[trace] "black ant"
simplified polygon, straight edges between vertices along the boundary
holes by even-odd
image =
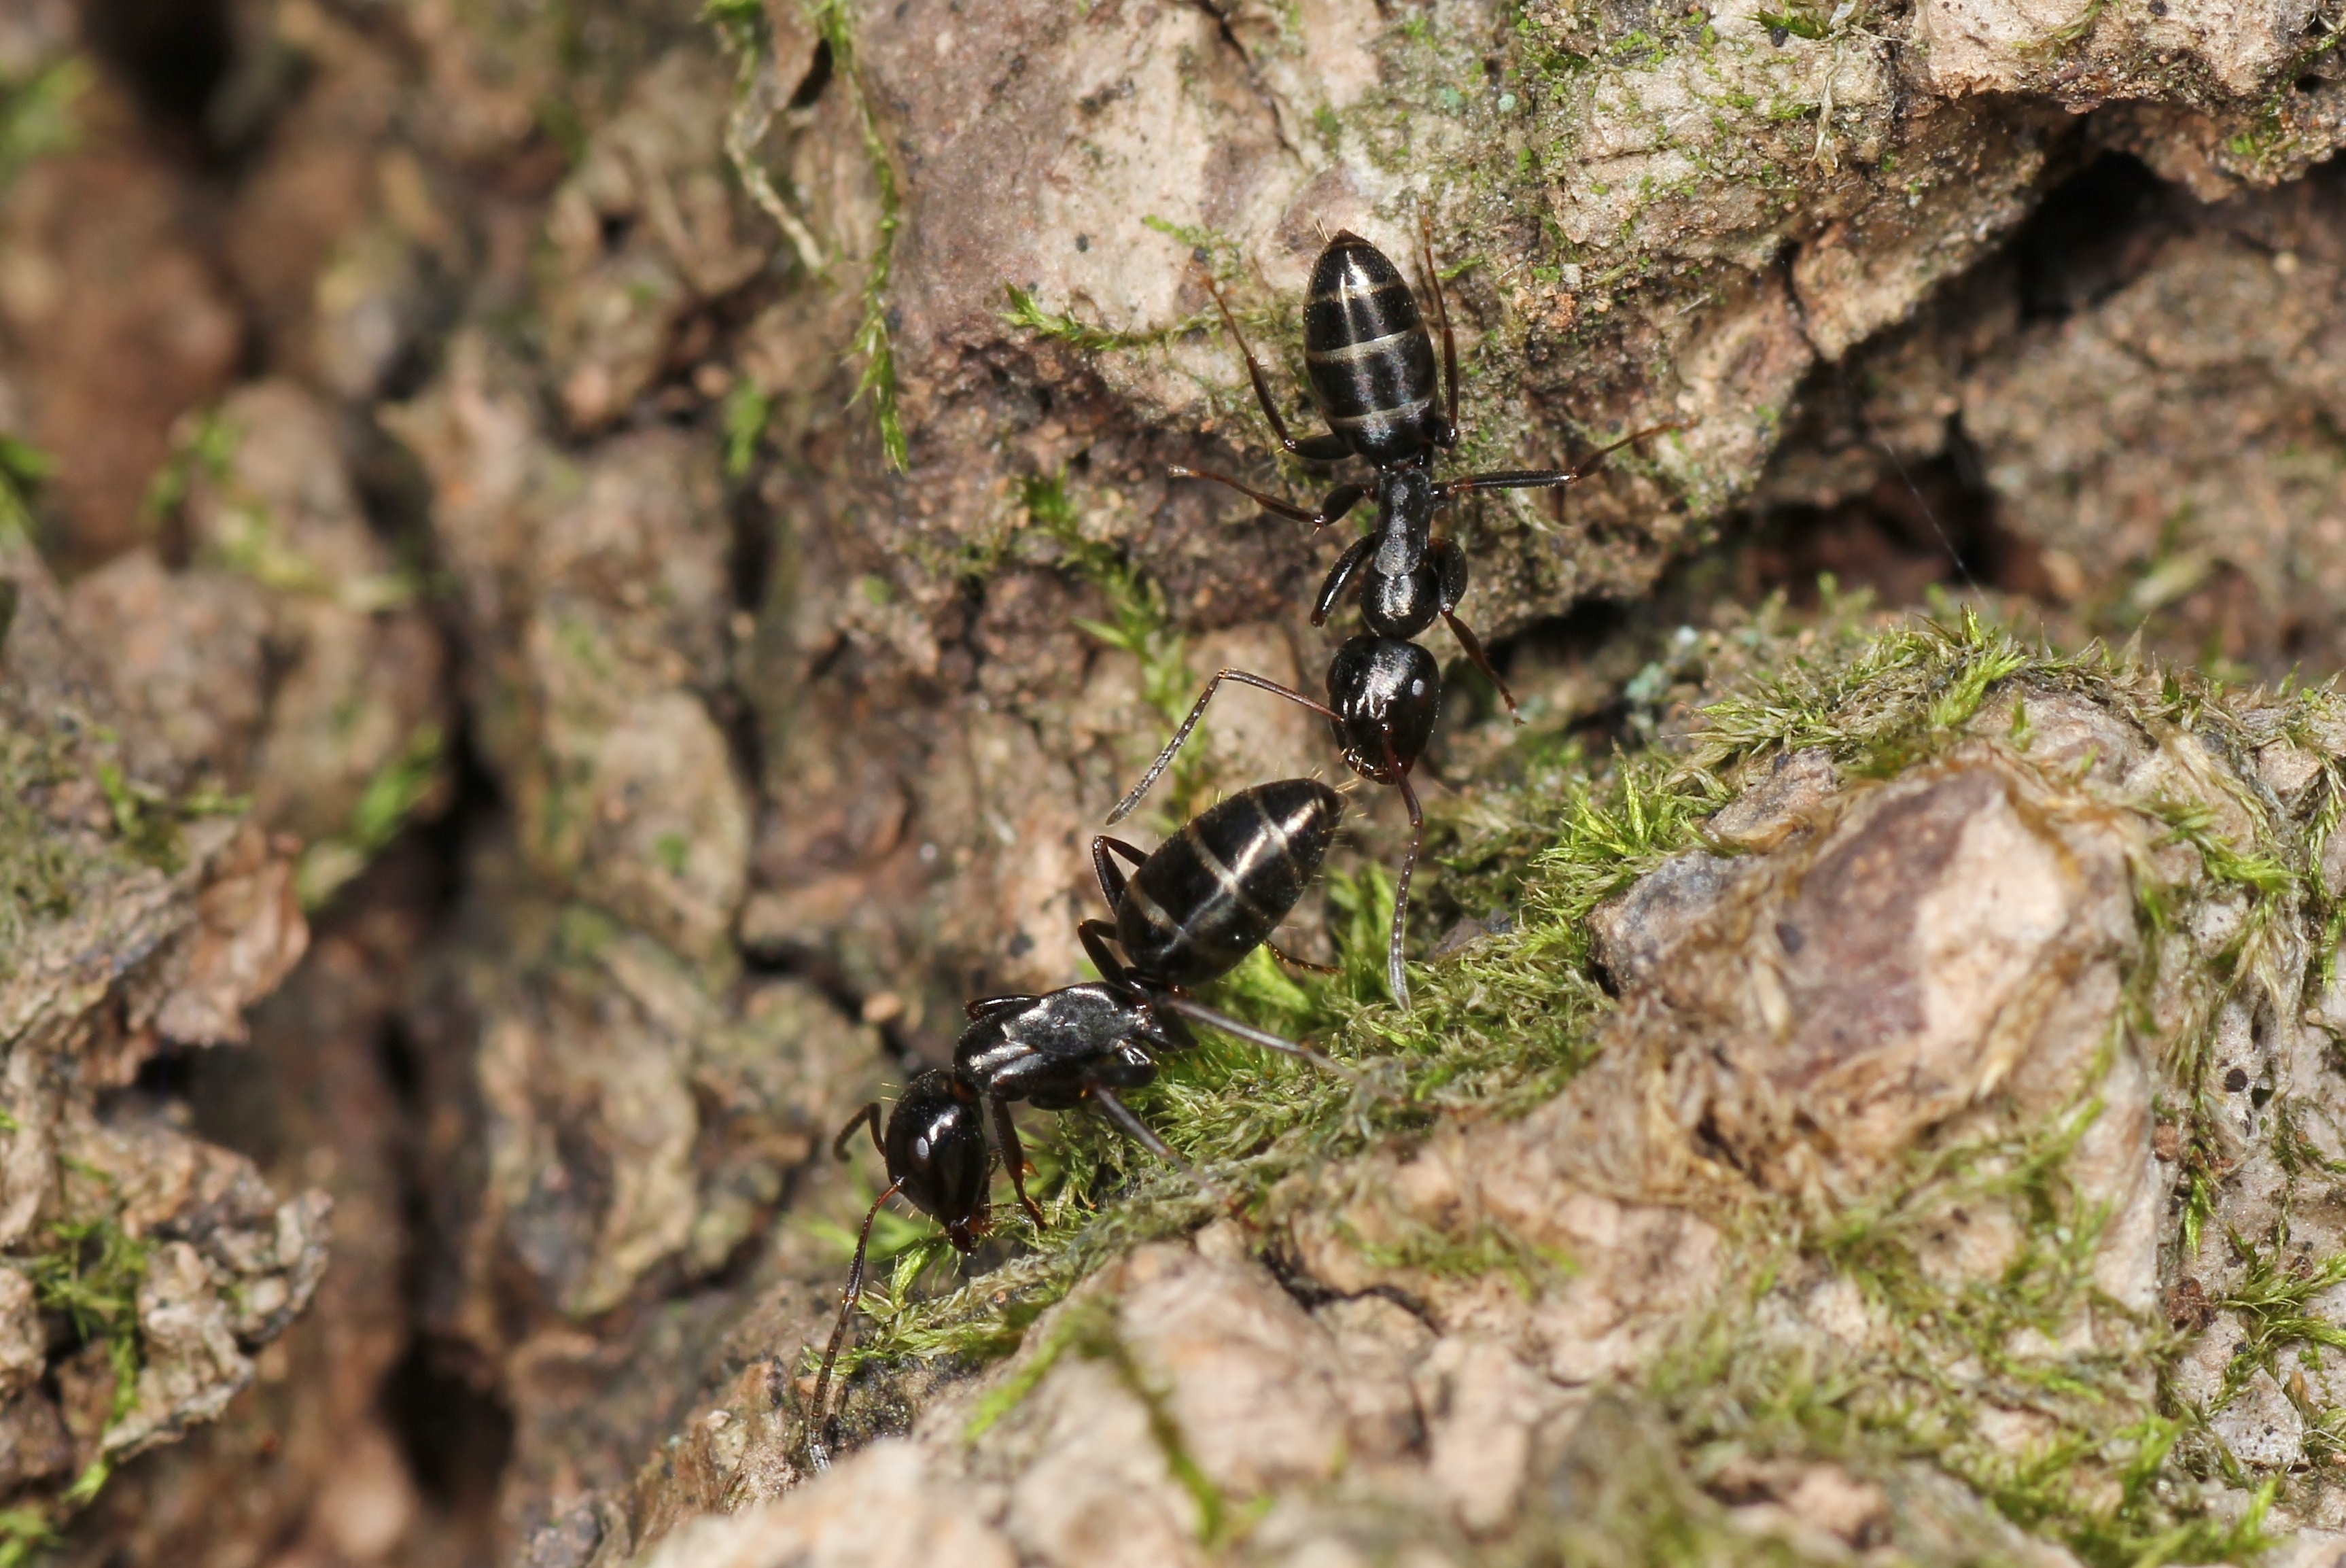
[[[1327,705],[1261,676],[1226,667],[1216,675],[1143,779],[1107,819],[1111,827],[1130,812],[1167,768],[1225,678],[1269,691],[1327,717],[1350,768],[1364,779],[1399,789],[1411,820],[1411,838],[1398,881],[1388,959],[1388,985],[1398,1005],[1410,1005],[1403,955],[1408,892],[1423,833],[1423,813],[1410,779],[1438,719],[1442,677],[1435,659],[1413,640],[1440,617],[1515,715],[1515,700],[1472,631],[1454,613],[1468,586],[1467,557],[1453,541],[1430,535],[1434,514],[1473,491],[1563,486],[1584,478],[1615,450],[1680,426],[1667,423],[1633,433],[1574,469],[1504,471],[1436,482],[1431,472],[1434,453],[1458,442],[1455,341],[1433,260],[1430,227],[1422,235],[1422,265],[1443,343],[1439,387],[1432,340],[1413,292],[1391,260],[1371,242],[1345,230],[1328,242],[1311,273],[1304,321],[1306,368],[1331,428],[1297,442],[1279,413],[1266,378],[1217,287],[1213,296],[1246,362],[1257,400],[1284,452],[1312,463],[1361,456],[1377,470],[1372,484],[1340,483],[1314,511],[1258,491],[1225,474],[1174,465],[1168,475],[1211,480],[1241,492],[1270,513],[1324,528],[1343,518],[1362,499],[1374,497],[1378,524],[1342,554],[1322,583],[1311,620],[1318,626],[1355,582],[1366,632],[1341,644],[1329,667]]]
[[[1255,786],[1212,806],[1149,854],[1105,836],[1093,840],[1094,866],[1115,919],[1082,922],[1078,938],[1103,978],[1040,995],[1003,995],[971,1001],[952,1067],[917,1074],[882,1125],[878,1102],[864,1105],[833,1140],[834,1157],[844,1158],[851,1137],[868,1125],[890,1180],[866,1214],[811,1405],[809,1454],[817,1468],[827,1468],[833,1422],[826,1409],[833,1368],[863,1281],[870,1231],[882,1203],[899,1194],[942,1225],[950,1244],[967,1256],[990,1227],[990,1189],[996,1142],[1020,1204],[1039,1230],[1045,1217],[1023,1185],[1027,1167],[1009,1105],[1017,1100],[1058,1112],[1094,1105],[1127,1135],[1219,1197],[1219,1193],[1124,1105],[1117,1092],[1148,1084],[1158,1072],[1154,1054],[1193,1047],[1188,1020],[1337,1072],[1343,1069],[1317,1053],[1196,1003],[1183,992],[1227,974],[1285,920],[1323,860],[1343,809],[1341,796],[1317,780],[1292,779]],[[1128,879],[1111,855],[1135,862]]]
[[[932,1067],[913,1076],[888,1115],[883,1137],[879,1102],[866,1104],[841,1130],[832,1143],[833,1158],[846,1159],[850,1139],[866,1125],[887,1168],[889,1183],[868,1208],[859,1231],[839,1312],[822,1359],[807,1429],[809,1456],[816,1470],[827,1470],[835,1421],[826,1411],[830,1384],[852,1306],[862,1296],[871,1230],[882,1204],[900,1193],[917,1209],[940,1222],[952,1247],[966,1257],[990,1227],[989,1200],[994,1156],[984,1125],[977,1094],[956,1072]],[[1025,1199],[1029,1215],[1040,1226],[1040,1208]]]

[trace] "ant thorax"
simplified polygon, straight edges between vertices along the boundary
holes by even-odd
[[[1398,576],[1417,570],[1423,561],[1439,491],[1428,471],[1421,465],[1387,470],[1379,475],[1377,494],[1379,546],[1372,565],[1374,572],[1388,576]]]
[[[1122,987],[1093,983],[1066,988],[979,1016],[965,1029],[955,1049],[955,1070],[984,1094],[1004,1098],[1079,1098],[1086,1083],[1096,1078],[1112,1087],[1136,1087],[1153,1079],[1155,1069],[1144,1045],[1171,1046],[1151,1010],[1137,993]]]

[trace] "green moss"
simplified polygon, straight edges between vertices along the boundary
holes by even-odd
[[[615,919],[590,905],[575,902],[564,905],[556,921],[556,939],[558,960],[576,965],[593,964],[623,933],[623,929]]]
[[[1464,1237],[1422,1224],[1409,1227],[1396,1241],[1372,1241],[1361,1236],[1341,1217],[1333,1228],[1369,1265],[1381,1269],[1409,1269],[1457,1279],[1478,1279],[1500,1273],[1511,1277],[1526,1300],[1535,1297],[1541,1287],[1569,1277],[1574,1270],[1571,1257],[1559,1252],[1531,1247],[1508,1228],[1481,1221]]]
[[[1213,313],[1201,311],[1170,326],[1144,332],[1115,332],[1089,326],[1070,314],[1045,311],[1029,291],[1013,284],[1005,284],[1010,308],[1002,317],[1008,324],[1086,352],[1137,350],[1158,346],[1211,324]]]
[[[2306,1308],[2312,1298],[2346,1279],[2346,1253],[2318,1260],[2291,1255],[2287,1248],[2285,1220],[2263,1246],[2255,1245],[2236,1232],[2228,1233],[2229,1246],[2244,1268],[2240,1278],[2225,1293],[2220,1304],[2239,1316],[2245,1336],[2226,1371],[2222,1397],[2233,1395],[2259,1369],[2279,1376],[2278,1355],[2284,1349],[2311,1345],[2346,1350],[2346,1328],[2311,1314]]]
[[[29,1506],[18,1506],[0,1511],[0,1568],[17,1568],[30,1561],[35,1553],[53,1543],[56,1539],[55,1530],[45,1510]]]
[[[216,484],[227,479],[242,433],[217,410],[205,410],[187,421],[176,431],[171,451],[152,479],[142,500],[140,522],[149,529],[178,514],[199,474]]]
[[[739,52],[756,48],[756,31],[764,21],[762,0],[703,0],[701,18],[716,26],[730,46]]]
[[[2262,1548],[2273,1485],[2258,1485],[2163,1388],[2181,1341],[2101,1294],[2094,1270],[2112,1215],[2068,1176],[2082,1141],[2105,1115],[2098,1086],[2125,1049],[2162,1060],[2185,1103],[2158,1109],[2188,1129],[2179,1172],[2207,1220],[2224,1168],[2199,1094],[2210,1018],[2249,976],[2270,968],[2333,809],[2292,830],[2251,809],[2254,841],[2231,843],[2203,808],[2116,801],[2197,852],[2205,878],[2163,889],[2138,865],[2146,945],[2196,897],[2247,900],[2252,914],[2178,1021],[2152,1017],[2153,957],[2126,974],[2127,1002],[2070,1105],[2046,1123],[1923,1141],[1862,1207],[1818,1206],[1752,1193],[1722,1215],[1733,1287],[1652,1368],[1636,1400],[1661,1423],[1658,1461],[1615,1498],[1629,1561],[1747,1561],[1792,1550],[1733,1535],[1695,1483],[1742,1460],[1829,1458],[1887,1484],[1917,1465],[1954,1476],[2002,1519],[2102,1565],[2239,1561]],[[2144,669],[2095,648],[2073,657],[2031,647],[1969,614],[1878,626],[1860,601],[1838,600],[1806,627],[1760,616],[1703,645],[1717,698],[1698,730],[1666,746],[1592,759],[1563,748],[1515,785],[1478,791],[1444,820],[1436,884],[1459,909],[1506,911],[1507,929],[1414,974],[1420,1004],[1405,1015],[1385,1004],[1376,978],[1391,892],[1378,873],[1331,883],[1339,973],[1295,977],[1260,953],[1224,983],[1215,1001],[1351,1063],[1385,1095],[1222,1042],[1171,1060],[1136,1105],[1165,1137],[1262,1219],[1277,1220],[1298,1176],[1325,1203],[1342,1190],[1350,1160],[1421,1136],[1437,1117],[1514,1117],[1553,1099],[1589,1061],[1613,1004],[1596,984],[1586,922],[1595,906],[1701,836],[1701,819],[1785,750],[1821,748],[1852,774],[1887,777],[1962,744],[2026,747],[2022,719],[1978,722],[1999,688],[2080,695],[2149,728],[2192,728],[2219,756],[2236,745],[2236,697],[2188,673]],[[1038,1137],[1048,1223],[1030,1252],[952,1293],[921,1300],[905,1273],[857,1363],[920,1359],[980,1366],[1013,1351],[1043,1311],[1135,1243],[1194,1229],[1215,1207],[1090,1118],[1068,1115]],[[2220,1300],[2247,1330],[2227,1391],[2290,1355],[2346,1343],[2310,1303],[2346,1278],[2346,1262],[2289,1253],[2285,1225],[2265,1242],[2231,1241],[2241,1269]],[[1356,1242],[1370,1263],[1475,1277],[1501,1270],[1544,1289],[1570,1261],[1540,1255],[1498,1227],[1480,1225]],[[1002,1420],[1067,1353],[1113,1356],[1111,1305],[1070,1308],[972,1416],[973,1440]],[[1830,1280],[1853,1289],[1876,1328],[1855,1339],[1786,1339],[1762,1303]],[[1984,1278],[1934,1268],[1945,1226],[1963,1212],[2006,1215],[2014,1225],[2003,1266]],[[2284,1102],[2275,1146],[2307,1170],[2330,1164],[2291,1125]],[[1535,1561],[1608,1562],[1600,1547],[1546,1556],[1568,1523],[1545,1519]],[[2011,1447],[2009,1413],[2035,1422],[2035,1441]],[[2330,697],[2283,694],[2300,720]],[[2318,1412],[2310,1444],[2331,1441]]]
[[[13,972],[15,959],[34,923],[66,913],[85,865],[85,856],[66,835],[57,831],[40,807],[40,799],[77,773],[76,759],[54,738],[0,725],[0,974]]]
[[[14,547],[36,548],[42,543],[39,524],[33,509],[33,500],[42,484],[55,473],[55,459],[29,443],[0,431],[0,551]],[[13,580],[5,580],[5,605],[0,605],[0,651],[5,651],[5,638],[16,609],[17,591]]]
[[[2147,803],[2145,809],[2168,825],[2172,841],[2189,844],[2198,853],[2208,875],[2218,881],[2233,883],[2266,899],[2296,891],[2299,876],[2276,853],[2245,849],[2232,844],[2213,831],[2217,818],[2216,807],[2204,801],[2181,802],[2158,799]]]
[[[48,1233],[54,1248],[18,1261],[44,1309],[61,1315],[77,1344],[104,1344],[115,1380],[108,1428],[117,1425],[136,1404],[138,1379],[142,1360],[136,1300],[148,1267],[149,1245],[132,1237],[109,1217],[53,1224]],[[54,1522],[39,1510],[26,1509],[0,1519],[0,1564],[21,1560],[21,1553],[47,1539]],[[110,1477],[113,1461],[101,1451],[76,1477],[57,1501],[60,1512],[70,1512],[93,1500]]]
[[[1107,1363],[1146,1410],[1150,1435],[1174,1481],[1189,1496],[1198,1512],[1198,1540],[1210,1550],[1226,1543],[1236,1518],[1222,1492],[1190,1451],[1163,1391],[1154,1387],[1121,1339],[1114,1301],[1101,1296],[1070,1306],[1013,1375],[979,1404],[964,1429],[964,1441],[974,1442],[1023,1402],[1057,1363],[1071,1354]]]
[[[772,416],[772,401],[745,379],[728,394],[721,408],[721,423],[725,439],[724,473],[729,479],[738,481],[748,476]]]
[[[2040,38],[2018,46],[2024,51],[2050,55],[2064,52],[2081,43],[2093,32],[2107,5],[2107,0],[2086,0],[2086,4],[2071,21],[2049,31]]]
[[[39,158],[71,148],[78,139],[79,129],[75,112],[79,100],[96,77],[90,65],[79,56],[68,56],[19,81],[0,77],[0,191],[5,191],[26,166]]]
[[[178,821],[168,796],[159,789],[128,778],[117,764],[108,760],[97,763],[95,775],[110,811],[118,839],[140,860],[165,871],[176,871],[184,860]]]
[[[1142,217],[1143,226],[1177,240],[1191,249],[1194,261],[1212,267],[1219,277],[1226,267],[1234,267],[1239,260],[1239,249],[1236,241],[1221,230],[1204,227],[1177,224],[1153,213]]]
[[[892,275],[894,240],[902,221],[903,202],[895,168],[859,71],[856,35],[848,11],[848,0],[811,0],[807,15],[818,36],[830,46],[834,83],[848,95],[862,131],[865,154],[874,180],[879,217],[874,247],[862,284],[862,315],[850,347],[863,361],[852,401],[871,400],[885,463],[901,473],[908,466],[906,441],[897,406],[898,389],[886,296]]]
[[[390,843],[440,787],[445,775],[445,740],[437,724],[426,722],[413,731],[398,753],[383,764],[370,779],[342,830],[307,848],[297,869],[295,889],[305,909],[316,911]]]
[[[1020,1405],[1067,1352],[1080,1349],[1088,1353],[1097,1353],[1114,1333],[1115,1305],[1103,1297],[1071,1305],[1054,1324],[1051,1331],[1030,1349],[1015,1371],[978,1402],[964,1430],[964,1441],[974,1443]]]
[[[1775,1268],[1752,1268],[1749,1293],[1727,1301],[1652,1373],[1648,1387],[1704,1469],[1731,1457],[1823,1456],[1876,1474],[1921,1459],[1959,1478],[2014,1524],[2057,1539],[2095,1565],[2235,1561],[2261,1548],[2266,1488],[2245,1516],[2229,1522],[2205,1508],[2175,1460],[2194,1422],[2155,1410],[2153,1370],[2172,1359],[2175,1343],[2145,1333],[2142,1351],[2062,1348],[2081,1316],[2102,1320],[2101,1343],[2124,1343],[2126,1313],[2096,1294],[2090,1267],[2107,1214],[2079,1203],[2063,1174],[2076,1140],[2101,1111],[2090,1095],[2051,1128],[1923,1156],[1887,1201],[1806,1235],[1780,1214],[1755,1217],[1745,1247],[1776,1256]],[[1753,1311],[1779,1269],[1817,1259],[1859,1288],[1887,1325],[1861,1349],[1771,1347]],[[2024,1222],[2019,1247],[1997,1277],[1944,1284],[1919,1266],[1917,1241],[1942,1215],[2004,1204]],[[2276,1310],[2269,1349],[2303,1335],[2289,1308],[2301,1307],[2314,1271],[2255,1294]],[[1982,1423],[1988,1406],[2027,1412],[2044,1435],[2017,1453],[1995,1440]]]

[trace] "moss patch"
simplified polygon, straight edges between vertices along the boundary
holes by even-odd
[[[40,1308],[58,1318],[74,1343],[105,1345],[114,1383],[108,1427],[118,1424],[134,1407],[142,1359],[136,1301],[148,1267],[148,1245],[129,1236],[111,1217],[53,1224],[48,1234],[52,1248],[11,1261],[33,1284]],[[53,1543],[63,1520],[95,1499],[112,1475],[113,1461],[101,1451],[74,1480],[53,1506],[28,1504],[0,1511],[0,1568],[16,1568]]]
[[[1964,741],[2026,748],[2025,705],[1981,723],[2000,691],[2084,698],[2153,737],[2188,737],[2196,755],[2240,759],[2251,746],[2332,725],[2331,693],[2242,693],[2092,648],[2073,656],[2033,647],[1968,613],[1883,626],[1858,602],[1841,601],[1805,627],[1769,612],[1707,635],[1691,664],[1717,693],[1694,728],[1598,761],[1559,752],[1522,783],[1487,789],[1445,807],[1438,874],[1456,907],[1504,915],[1499,933],[1415,972],[1419,1005],[1404,1015],[1384,1002],[1378,974],[1390,892],[1378,872],[1331,884],[1340,972],[1296,978],[1260,953],[1223,984],[1217,1001],[1262,1024],[1311,1039],[1382,1085],[1391,1097],[1226,1043],[1171,1059],[1137,1106],[1178,1151],[1270,1218],[1280,1182],[1419,1137],[1440,1118],[1514,1118],[1552,1100],[1590,1060],[1612,1004],[1595,974],[1586,918],[1597,904],[1702,835],[1701,820],[1786,751],[1822,748],[1851,776],[1894,776]],[[2045,1124],[1920,1146],[1866,1207],[1821,1213],[1764,1197],[1723,1218],[1741,1288],[1684,1330],[1634,1396],[1666,1430],[1667,1461],[1637,1499],[1658,1561],[1719,1561],[1719,1519],[1700,1490],[1739,1462],[1829,1458],[1893,1490],[1918,1468],[1954,1479],[2005,1524],[2059,1542],[2092,1564],[2238,1561],[2261,1548],[2278,1483],[2246,1474],[2203,1422],[2163,1390],[2184,1340],[2101,1295],[2093,1268],[2110,1216],[2071,1186],[2069,1160],[2104,1114],[2096,1071],[2065,1112]],[[2167,870],[2138,866],[2138,916],[2149,952],[2163,928],[2212,898],[2244,906],[2231,945],[2190,975],[2187,1007],[2152,994],[2179,977],[2142,962],[2101,1062],[2128,1044],[2160,1066],[2188,1134],[2178,1168],[2208,1218],[2225,1169],[2201,1095],[2211,1018],[2237,988],[2282,961],[2281,933],[2329,911],[2310,894],[2309,860],[2339,812],[2324,801],[2293,829],[2250,799],[2237,764],[2190,782],[2191,795],[2107,802],[2134,814]],[[915,1286],[941,1247],[910,1247],[849,1366],[984,1365],[1020,1347],[1035,1319],[1099,1267],[1142,1240],[1181,1234],[1212,1217],[1212,1205],[1092,1118],[1067,1115],[1037,1139],[1048,1223],[1028,1251],[961,1289],[922,1299]],[[2215,1299],[2247,1329],[2227,1391],[2284,1356],[2346,1343],[2307,1303],[2346,1276],[2346,1264],[2290,1254],[2279,1235],[2230,1240],[2239,1275]],[[1880,1331],[1860,1347],[1789,1349],[1755,1307],[1792,1280],[1851,1290]],[[1402,1264],[1469,1277],[1504,1270],[1539,1290],[1556,1262],[1489,1226],[1405,1247]],[[1996,1274],[1949,1281],[1924,1265],[1931,1228],[1967,1205],[2014,1217],[2014,1243]],[[993,1427],[1066,1353],[1090,1353],[1098,1326],[1078,1306],[974,1413],[972,1438]],[[2327,1171],[2328,1159],[2281,1115],[2299,1170]],[[2013,1419],[2035,1435],[2015,1446]]]

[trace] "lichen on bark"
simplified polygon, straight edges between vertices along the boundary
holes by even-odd
[[[173,790],[136,771],[143,732],[115,707],[97,667],[64,634],[65,602],[19,531],[0,531],[0,560],[13,610],[0,648],[0,1033],[8,1060],[0,1092],[0,1429],[8,1505],[0,1514],[0,1558],[20,1562],[103,1488],[116,1465],[210,1418],[254,1377],[253,1353],[275,1339],[313,1293],[325,1265],[326,1195],[312,1190],[281,1201],[243,1157],[199,1139],[127,1088],[158,1053],[241,1042],[244,1007],[277,986],[308,942],[288,861],[266,834],[213,790]]]

